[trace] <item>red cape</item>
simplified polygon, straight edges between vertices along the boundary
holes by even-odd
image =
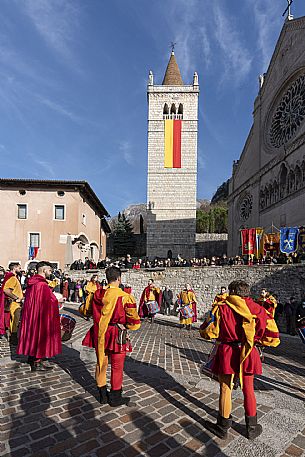
[[[6,272],[4,278],[2,285],[0,289],[0,335],[4,335],[6,333],[6,329],[7,325],[5,325],[5,310],[4,312],[5,296],[4,291],[5,285],[8,279],[15,275],[14,274],[10,272]]]
[[[144,306],[146,300],[147,302],[150,294],[150,288],[148,285],[143,291],[140,299],[139,308],[139,314],[140,318],[144,318],[148,316],[148,310],[146,306]],[[162,299],[162,292],[158,293],[155,289],[154,291],[155,299],[159,306],[160,307],[161,307]]]
[[[62,351],[61,334],[58,301],[48,285],[46,279],[40,275],[34,275],[28,282],[22,313],[17,351],[17,354],[21,354],[38,358],[49,358],[61,353]]]

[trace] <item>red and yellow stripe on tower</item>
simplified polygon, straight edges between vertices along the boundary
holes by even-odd
[[[182,121],[174,119],[165,119],[164,122],[164,146],[164,168],[181,168],[181,139]]]

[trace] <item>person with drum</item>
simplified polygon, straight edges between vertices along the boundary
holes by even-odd
[[[178,308],[180,316],[180,324],[188,330],[191,330],[192,323],[197,321],[197,310],[196,306],[197,300],[194,292],[189,284],[186,284],[184,289],[178,294],[178,302],[179,308]]]
[[[160,311],[162,300],[162,293],[160,288],[156,287],[153,279],[149,279],[147,287],[143,291],[140,299],[139,310],[139,316],[146,319],[150,317],[152,323],[154,323],[154,319],[156,314]]]
[[[117,267],[113,266],[106,269],[106,277],[109,284],[105,289],[101,288],[96,291],[92,301],[93,325],[86,335],[82,343],[85,346],[94,347],[96,351],[97,359],[96,371],[95,375],[101,404],[109,403],[110,406],[114,407],[128,404],[130,399],[122,396],[123,371],[126,354],[132,350],[127,330],[138,330],[141,325],[140,319],[137,312],[136,302],[133,296],[123,291],[120,286],[121,282],[121,270]],[[111,363],[111,389],[108,393],[106,382],[106,374],[109,359]]]
[[[52,273],[52,265],[46,261],[42,261],[36,264],[37,274],[29,278],[27,286],[20,324],[19,339],[16,353],[28,356],[28,361],[32,372],[41,371],[52,369],[52,367],[43,361],[62,352],[61,332],[58,300],[49,286],[47,281]]]

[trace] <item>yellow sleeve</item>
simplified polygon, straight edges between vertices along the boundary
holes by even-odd
[[[137,330],[141,327],[141,323],[140,318],[137,311],[137,307],[135,298],[131,295],[127,295],[127,296],[123,298],[123,302],[126,318],[126,328],[133,331]]]
[[[9,278],[5,283],[4,289],[9,289],[14,290],[16,288],[17,282],[18,281],[16,277],[14,276],[13,276]]]
[[[210,311],[209,315],[200,327],[200,334],[202,338],[209,340],[213,339],[217,339],[219,336],[219,331],[220,315],[219,308],[218,306],[214,306],[212,310]]]

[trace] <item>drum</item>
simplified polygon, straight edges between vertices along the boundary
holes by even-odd
[[[147,303],[146,301],[147,310],[148,308],[148,313],[153,315],[158,313],[160,310],[159,304],[155,301],[148,301]]]
[[[188,319],[193,317],[194,316],[194,312],[189,304],[185,305],[184,305],[180,308],[180,312],[182,319]]]
[[[76,324],[76,320],[72,317],[66,314],[60,314],[61,335],[62,342],[63,341],[68,341],[71,337]]]
[[[211,370],[212,364],[217,351],[217,346],[216,342],[214,342],[211,350],[208,356],[208,357],[207,361],[203,364],[201,368],[201,372],[206,375],[213,379],[218,380],[218,375],[214,374]]]

